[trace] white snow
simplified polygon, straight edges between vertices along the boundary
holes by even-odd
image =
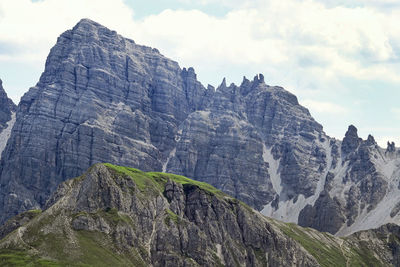
[[[216,244],[217,251],[217,255],[221,261],[222,264],[225,265],[225,261],[222,253],[222,248],[221,244]]]
[[[279,166],[279,160],[275,160],[271,152],[272,148],[268,149],[266,147],[264,143],[263,146],[263,158],[264,162],[269,164],[269,168],[268,170],[273,188],[278,195],[280,195],[282,191],[282,188],[280,176],[278,172]]]
[[[7,127],[2,131],[0,133],[0,158],[1,160],[1,155],[6,146],[7,143],[11,134],[11,131],[15,123],[16,118],[16,114],[14,113],[12,113],[11,120],[7,123]]]
[[[286,222],[297,223],[298,223],[298,216],[301,210],[311,201],[308,200],[312,197],[305,199],[304,195],[300,194],[295,204],[293,200],[294,199],[284,201],[280,201],[279,204],[278,208],[276,211],[271,205],[271,203],[265,206],[261,213],[266,216]]]
[[[164,172],[166,172],[168,163],[169,163],[170,159],[174,157],[176,152],[176,148],[174,148],[170,153],[167,159],[164,163],[162,168],[162,172],[166,173]]]
[[[400,214],[392,218],[389,216],[392,210],[400,200],[400,191],[398,188],[398,181],[394,182],[389,185],[390,190],[385,196],[379,203],[375,209],[367,213],[367,207],[362,211],[353,224],[349,228],[345,223],[336,235],[339,236],[345,236],[361,230],[365,230],[375,228],[388,223],[400,224]]]
[[[359,211],[359,214],[354,223],[349,228],[345,223],[336,235],[341,236],[349,235],[360,230],[365,230],[378,227],[385,224],[390,223],[400,224],[400,214],[392,218],[390,214],[393,209],[400,201],[400,191],[398,187],[400,180],[400,159],[386,157],[381,153],[373,160],[378,172],[382,174],[384,179],[388,182],[388,190],[383,198],[374,209],[367,213],[367,207]],[[350,187],[351,183],[347,186]]]
[[[298,195],[296,203],[293,199],[280,201],[278,205],[278,209],[276,211],[271,205],[271,203],[267,204],[261,212],[263,215],[287,222],[298,223],[298,217],[301,211],[305,206],[309,204],[314,205],[315,202],[324,188],[326,180],[326,175],[331,169],[332,164],[331,147],[328,139],[323,143],[319,143],[325,150],[327,157],[327,165],[324,172],[321,175],[318,181],[314,195],[307,198],[302,194]],[[279,162],[271,159],[273,159],[271,152],[272,151],[265,148],[263,155],[264,160],[270,164],[271,176],[271,181],[275,190],[281,196],[282,191],[281,180],[279,174],[277,173]]]

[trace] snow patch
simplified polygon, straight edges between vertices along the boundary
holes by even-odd
[[[390,214],[392,210],[400,200],[400,191],[398,188],[398,181],[392,183],[388,186],[393,190],[390,190],[374,209],[367,213],[367,206],[356,219],[354,223],[348,228],[346,223],[336,234],[338,236],[346,236],[358,231],[370,229],[379,227],[385,224],[389,223],[400,224],[399,215],[392,218]]]
[[[293,223],[298,223],[298,217],[300,212],[306,205],[310,203],[310,197],[306,199],[301,193],[298,197],[296,202],[294,202],[294,199],[279,202],[278,210],[274,210],[270,203],[264,207],[264,208],[261,212],[263,215],[276,219],[286,222]]]
[[[175,157],[176,152],[176,148],[174,148],[170,153],[167,159],[164,163],[162,168],[162,172],[164,172],[165,173],[167,169],[167,166],[171,158]]]
[[[225,261],[222,253],[222,246],[220,244],[216,244],[217,254],[217,255],[221,261],[222,265],[225,265]]]
[[[0,158],[1,160],[1,155],[6,146],[11,134],[11,131],[15,123],[16,119],[16,114],[12,112],[11,119],[7,124],[7,127],[0,132]]]
[[[272,154],[271,152],[272,148],[268,149],[266,147],[264,143],[263,145],[263,158],[264,162],[269,164],[269,168],[268,169],[270,177],[271,182],[274,189],[277,194],[280,195],[282,191],[282,188],[280,176],[278,172],[279,166],[280,161],[274,159]]]
[[[376,228],[388,223],[400,224],[400,215],[397,215],[392,218],[390,214],[393,209],[400,201],[400,190],[398,186],[400,182],[400,159],[390,159],[383,156],[377,156],[373,161],[378,173],[382,174],[384,179],[388,182],[388,190],[383,198],[374,209],[367,213],[367,207],[360,211],[353,224],[348,227],[345,223],[342,227],[336,234],[338,236],[346,236],[358,231]],[[343,191],[349,188],[353,184],[348,184]]]
[[[316,189],[313,195],[307,198],[302,194],[298,195],[296,202],[293,198],[289,200],[284,200],[280,201],[278,205],[278,209],[273,208],[271,203],[266,205],[261,212],[263,215],[287,222],[298,223],[298,217],[301,211],[305,206],[309,205],[314,205],[320,194],[324,189],[326,181],[326,177],[328,173],[331,169],[332,164],[331,147],[328,139],[326,139],[324,143],[319,143],[321,147],[323,147],[327,156],[327,165],[324,172],[321,175],[317,183]],[[270,150],[267,150],[265,147],[263,155],[264,160],[270,164],[270,170],[272,170],[273,174],[270,173],[271,177],[271,181],[275,190],[281,196],[282,191],[281,180],[279,174],[277,173],[279,162],[274,161]],[[279,186],[278,188],[277,183]]]

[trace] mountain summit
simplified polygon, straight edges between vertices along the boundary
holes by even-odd
[[[235,197],[269,216],[342,235],[396,221],[400,218],[399,211],[398,174],[399,152],[393,147],[389,153],[378,147],[372,140],[362,141],[351,126],[343,142],[331,138],[324,133],[321,125],[312,118],[308,110],[299,104],[297,97],[279,86],[268,86],[263,75],[257,75],[251,80],[244,78],[240,86],[226,84],[226,79],[216,90],[210,85],[207,89],[198,81],[193,68],[180,68],[178,63],[165,57],[156,49],[140,45],[93,21],[84,18],[71,30],[64,32],[51,50],[46,62],[45,70],[36,86],[32,87],[22,98],[18,108],[16,121],[1,160],[0,177],[0,212],[2,221],[22,211],[44,206],[49,196],[62,181],[80,175],[94,163],[104,162],[140,168],[145,171],[163,171],[182,175],[208,183]]]

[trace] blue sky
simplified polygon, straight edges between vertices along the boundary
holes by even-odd
[[[163,54],[179,62],[182,67],[193,66],[204,85],[210,84],[217,86],[225,76],[228,82],[240,83],[244,75],[251,78],[258,73],[263,73],[268,84],[282,86],[298,96],[300,103],[307,107],[316,120],[320,122],[329,135],[341,139],[350,123],[359,128],[359,133],[364,139],[371,132],[382,146],[388,139],[400,143],[400,26],[400,3],[396,0],[201,0],[165,0],[159,1],[129,0],[0,0],[0,77],[8,94],[16,102],[32,86],[36,84],[44,67],[46,56],[60,34],[73,26],[83,17],[92,19],[141,44],[158,48]]]

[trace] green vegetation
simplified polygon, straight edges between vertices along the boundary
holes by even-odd
[[[24,251],[4,249],[0,249],[0,266],[31,266],[50,267],[63,266],[56,262],[51,260],[40,258],[39,256],[35,255],[30,255]]]
[[[42,213],[42,210],[38,209],[34,209],[26,211],[26,213],[37,215]]]
[[[198,187],[205,191],[217,196],[223,197],[227,196],[226,194],[212,186],[206,183],[197,181],[178,175],[166,173],[152,172],[143,172],[137,169],[126,167],[118,166],[108,163],[103,164],[118,173],[126,175],[130,177],[135,183],[138,186],[139,190],[143,192],[156,189],[159,192],[163,192],[166,184],[169,179],[179,184],[186,185],[193,185]]]
[[[169,227],[171,221],[175,223],[176,224],[178,224],[180,221],[180,219],[177,214],[176,214],[172,211],[168,209],[166,209],[167,217],[165,217],[165,222]]]
[[[296,225],[291,223],[289,223],[280,228],[284,233],[298,242],[313,256],[314,256],[321,266],[346,266],[346,258],[341,251],[340,247],[333,246],[329,246],[325,243],[312,237],[306,233],[305,228],[301,229]]]
[[[284,233],[298,242],[318,261],[321,266],[364,266],[384,266],[372,253],[374,253],[361,243],[364,241],[359,242],[360,246],[358,248],[354,245],[349,248],[346,240],[337,238],[334,237],[327,233],[322,233],[309,228],[303,228],[291,223],[281,223],[277,224]],[[318,236],[324,235],[326,241],[321,241]],[[340,244],[337,242],[343,242]]]
[[[77,231],[77,236],[81,250],[80,249],[81,254],[79,258],[75,260],[77,264],[78,263],[82,266],[147,266],[140,257],[138,252],[132,251],[129,253],[125,253],[117,252],[113,247],[112,242],[107,235],[99,232],[91,231]]]

